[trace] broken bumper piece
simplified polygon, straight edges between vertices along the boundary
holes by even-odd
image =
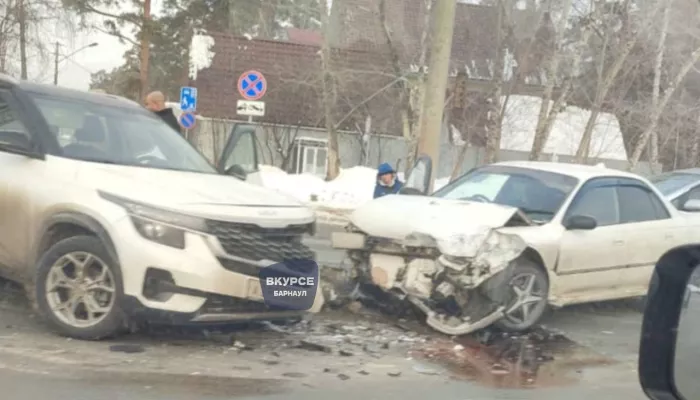
[[[528,245],[517,235],[499,232],[497,228],[473,228],[462,231],[437,234],[433,232],[413,232],[402,240],[370,238],[361,232],[348,232],[334,233],[332,237],[332,247],[347,250],[358,276],[387,293],[416,307],[426,315],[426,323],[436,330],[449,335],[463,335],[486,327],[503,318],[506,305],[500,299],[508,299],[509,281],[506,273]]]
[[[418,300],[414,298],[409,298],[409,300],[426,314],[426,323],[434,329],[444,334],[456,336],[463,335],[474,332],[487,327],[504,317],[505,307],[501,306],[497,310],[483,318],[475,322],[453,320],[444,314],[439,314],[435,312]]]

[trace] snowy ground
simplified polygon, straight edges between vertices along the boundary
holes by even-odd
[[[367,201],[371,201],[376,181],[376,169],[360,166],[344,169],[336,179],[326,182],[320,177],[309,174],[288,174],[280,169],[273,166],[261,165],[263,182],[265,186],[292,196],[305,203],[320,209],[343,211],[350,211]],[[435,189],[442,187],[448,182],[449,178],[441,178],[436,181]],[[398,178],[403,178],[401,173]]]

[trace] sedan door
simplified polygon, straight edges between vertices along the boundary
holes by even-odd
[[[677,225],[666,206],[652,189],[645,183],[636,179],[622,178],[617,189],[619,207],[621,211],[621,226],[625,228],[624,234],[628,241],[627,260],[621,267],[621,286],[634,295],[642,295],[646,290],[655,264],[664,253],[682,242],[684,232],[678,229]]]
[[[627,239],[624,233],[626,229],[620,223],[620,211],[618,206],[616,186],[617,180],[613,178],[594,178],[585,183],[575,196],[564,215],[563,222],[565,226],[572,217],[581,216],[593,217],[597,224],[594,229],[585,230],[581,229],[566,229],[563,233],[560,243],[559,258],[555,269],[556,275],[566,275],[596,273],[615,270],[625,263],[627,258],[626,251]],[[591,280],[583,286],[599,286],[595,281]]]

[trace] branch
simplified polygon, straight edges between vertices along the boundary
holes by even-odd
[[[335,129],[339,129],[342,123],[348,119],[351,116],[361,107],[386,90],[390,88],[400,81],[404,78],[404,76],[400,76],[387,84],[376,91],[371,95],[353,107],[347,114],[342,117],[336,125]]]
[[[651,121],[650,123],[640,137],[640,139],[636,146],[629,163],[630,170],[632,170],[636,165],[652,133],[656,128],[660,117],[668,102],[676,90],[681,84],[690,70],[700,58],[700,47],[696,49],[682,66],[672,82],[664,93],[664,96],[652,112]]]
[[[141,45],[137,42],[123,35],[119,32],[105,30],[101,28],[97,27],[92,28],[98,31],[118,38],[122,40],[126,41],[136,46],[140,46]]]
[[[87,4],[82,2],[81,6],[87,11],[102,16],[123,21],[131,23],[139,27],[143,25],[138,21],[136,21],[130,18],[127,18],[122,15],[113,14],[105,11],[99,10]]]

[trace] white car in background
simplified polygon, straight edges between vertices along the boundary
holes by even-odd
[[[646,179],[633,174],[602,167],[542,162],[506,162],[476,168],[429,196],[414,195],[424,192],[431,168],[431,159],[423,157],[412,171],[403,194],[386,196],[363,205],[352,213],[347,231],[333,234],[333,247],[346,249],[360,284],[374,288],[401,304],[411,304],[426,313],[428,324],[437,330],[452,335],[465,334],[495,323],[505,330],[525,331],[538,322],[548,305],[558,307],[579,303],[645,296],[655,262],[667,250],[699,239],[700,219],[685,219]]]
[[[700,212],[700,168],[690,168],[692,169],[675,170],[652,177],[650,180],[657,188],[677,209],[687,212]]]

